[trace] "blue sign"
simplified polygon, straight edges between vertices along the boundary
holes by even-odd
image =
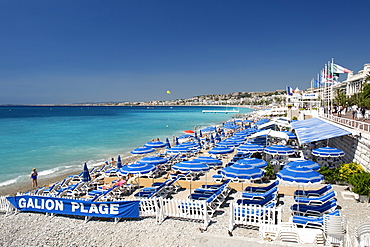
[[[35,196],[22,195],[22,196],[7,197],[7,200],[16,208],[21,211],[44,212],[49,213],[84,216],[99,217],[112,218],[139,218],[139,205],[140,201],[125,201],[103,202],[95,202],[62,198]]]

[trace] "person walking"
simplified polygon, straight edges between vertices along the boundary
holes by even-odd
[[[30,173],[30,178],[32,182],[32,188],[37,188],[38,185],[37,180],[38,174],[35,167],[34,169],[33,167],[31,174]]]
[[[365,121],[365,119],[366,107],[364,106],[361,107],[362,121]]]

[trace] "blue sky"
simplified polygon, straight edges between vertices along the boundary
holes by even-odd
[[[245,92],[283,89],[288,86],[304,89],[310,87],[310,81],[332,57],[336,63],[356,72],[362,69],[364,63],[370,63],[370,45],[369,19],[370,1],[315,0],[311,1],[296,0],[256,1],[238,0],[228,1],[210,0],[178,1],[174,0],[88,1],[61,1],[39,0],[35,1],[1,0],[0,5],[0,86],[0,104],[52,104],[85,102],[170,100],[208,94],[221,94],[240,91]]]

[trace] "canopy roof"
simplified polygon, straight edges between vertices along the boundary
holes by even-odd
[[[346,135],[352,134],[352,133],[334,125],[317,118],[312,118],[310,119],[293,122],[291,123],[292,127],[295,131],[299,142],[301,144],[333,138]]]

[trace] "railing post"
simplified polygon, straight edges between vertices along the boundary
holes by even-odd
[[[232,203],[234,202],[230,203],[230,216],[229,227],[229,231],[232,232],[235,224],[235,216],[234,211],[235,213],[234,208],[234,203]]]

